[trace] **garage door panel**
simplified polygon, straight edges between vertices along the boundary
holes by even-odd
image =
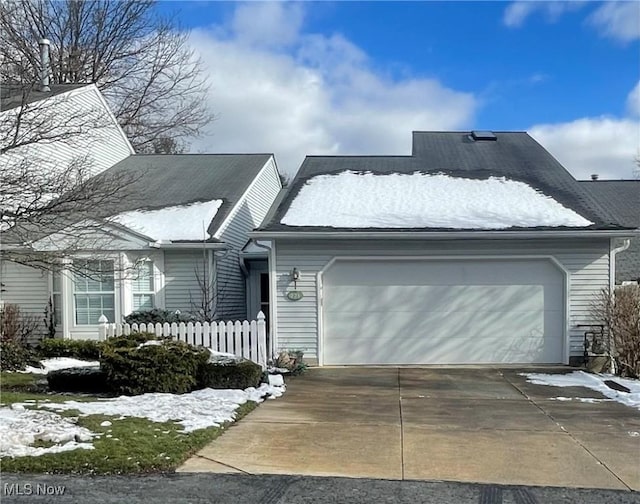
[[[341,261],[336,263],[325,273],[325,277],[330,279],[332,285],[388,285],[391,280],[393,284],[400,285],[508,285],[512,283],[523,284],[537,283],[541,275],[549,282],[558,285],[563,285],[563,280],[556,267],[550,261],[531,263],[524,260],[483,260],[482,268],[477,267],[478,262],[466,263],[467,261],[429,260],[430,268],[424,268],[425,260],[375,260],[371,261]],[[365,268],[360,267],[365,264]]]
[[[331,296],[326,298],[325,309],[327,313],[356,311],[361,312],[394,311],[412,312],[435,311],[447,312],[458,311],[475,311],[480,310],[491,311],[511,309],[520,310],[533,306],[537,307],[544,302],[550,310],[555,306],[561,306],[561,295],[550,296],[546,299],[543,285],[506,286],[412,286],[390,285],[388,286],[336,286],[331,289]]]
[[[547,260],[526,261],[507,261],[499,267],[497,261],[475,261],[463,265],[459,262],[427,261],[351,263],[336,263],[325,275],[323,304],[323,355],[325,364],[512,363],[562,363],[564,314],[564,281],[562,273]],[[478,284],[428,284],[443,271],[462,278],[473,279]],[[497,271],[502,271],[499,279],[493,278]]]

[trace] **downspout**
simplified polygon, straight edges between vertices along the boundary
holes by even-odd
[[[622,245],[616,247],[612,247],[610,250],[609,292],[609,296],[615,296],[615,275],[616,255],[628,249],[630,245],[630,239],[623,239]],[[607,347],[610,366],[610,373],[615,375],[617,370],[615,364],[611,345],[610,343]],[[611,245],[613,245],[614,241],[612,238]]]

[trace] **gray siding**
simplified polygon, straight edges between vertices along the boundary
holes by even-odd
[[[279,349],[302,349],[309,358],[317,357],[318,326],[317,313],[317,273],[335,256],[421,255],[428,256],[501,255],[543,255],[555,257],[570,273],[569,318],[570,356],[582,355],[583,330],[576,325],[589,323],[592,304],[602,290],[609,287],[609,239],[581,240],[509,241],[447,242],[405,241],[388,242],[376,241],[318,240],[297,242],[278,239],[276,249],[277,255],[276,264],[277,338]],[[296,288],[304,293],[303,300],[293,302],[286,298],[286,292],[291,289],[290,272],[294,266],[302,273]]]
[[[247,233],[260,225],[280,190],[281,186],[277,171],[272,158],[258,176],[253,184],[231,214],[227,222],[216,235],[232,247],[227,253],[218,252],[216,256],[218,293],[219,291],[218,318],[226,320],[241,320],[247,317],[245,285],[245,279],[239,265],[239,252],[248,240]]]
[[[43,322],[45,309],[49,299],[49,293],[48,274],[43,271],[9,262],[0,262],[0,281],[2,284],[2,291],[0,298],[6,304],[15,304],[19,305],[21,312],[36,317],[39,321]],[[44,331],[44,324],[42,323],[42,328]]]
[[[179,310],[182,312],[190,312],[197,311],[202,299],[202,292],[198,285],[196,270],[202,276],[206,261],[202,251],[194,250],[196,251],[165,251],[164,263],[165,277],[165,308],[172,311]]]

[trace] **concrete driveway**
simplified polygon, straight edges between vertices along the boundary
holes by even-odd
[[[590,402],[553,400],[557,397],[603,398],[599,393],[583,388],[558,388],[531,384],[514,369],[468,368],[359,368],[312,368],[303,376],[289,379],[287,393],[281,398],[265,403],[183,465],[178,471],[362,477],[405,480],[440,480],[485,483],[640,490],[640,412],[612,401]],[[565,370],[554,368],[542,372],[561,372]]]

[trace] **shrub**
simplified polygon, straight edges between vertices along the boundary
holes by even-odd
[[[199,369],[197,375],[197,382],[198,388],[229,389],[239,389],[243,390],[249,387],[256,387],[260,384],[262,377],[262,370],[260,366],[252,361],[244,360],[243,361],[227,362],[223,363],[207,362],[202,364]]]
[[[9,339],[0,339],[0,370],[5,371],[9,371],[24,370],[30,363],[32,359],[31,353],[27,347],[19,342]]]
[[[184,314],[178,311],[171,311],[154,308],[156,309],[134,312],[125,317],[125,322],[130,324],[137,323],[137,324],[144,323],[146,324],[151,323],[176,323],[193,321],[195,320],[193,316],[189,314]]]
[[[165,340],[160,344],[140,347],[105,345],[101,360],[101,369],[105,371],[109,387],[118,394],[136,395],[150,392],[181,393],[188,392],[196,388],[197,382],[196,377],[199,367],[207,361],[209,353],[206,349],[196,348],[182,342]]]
[[[38,318],[32,315],[22,313],[18,305],[9,303],[4,305],[0,312],[0,339],[5,340],[10,340],[25,345],[36,336],[40,328],[40,322]]]
[[[106,373],[98,367],[84,367],[82,368],[75,368],[50,371],[47,375],[47,382],[51,391],[62,392],[68,392],[89,393],[93,394],[100,393],[105,393],[109,391]]]
[[[170,337],[157,337],[154,333],[144,332],[136,332],[128,335],[124,335],[111,337],[102,343],[102,347],[119,348],[136,348],[141,344],[151,340],[170,340]]]
[[[599,321],[604,325],[610,340],[611,352],[616,364],[616,372],[623,376],[640,377],[640,285],[629,285],[616,288],[613,294],[604,290],[594,307],[594,313]]]
[[[44,339],[38,345],[36,349],[41,358],[66,357],[74,358],[84,360],[98,360],[102,349],[102,343],[95,340],[80,340],[58,339]]]

